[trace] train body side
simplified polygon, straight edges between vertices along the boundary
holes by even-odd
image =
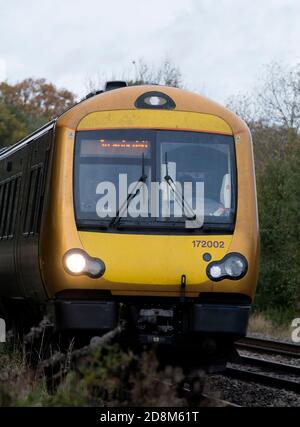
[[[54,122],[24,142],[7,154],[0,155],[0,216],[1,220],[0,239],[0,297],[17,298],[28,298],[43,302],[47,297],[41,278],[39,258],[39,252],[40,232],[44,203],[46,195],[47,180],[49,176],[52,140],[54,133]]]

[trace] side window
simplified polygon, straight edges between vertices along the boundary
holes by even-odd
[[[42,175],[42,169],[41,164],[32,168],[30,174],[28,194],[26,205],[25,215],[24,222],[23,230],[23,234],[28,235],[34,235],[37,231],[37,224],[39,208],[40,200],[41,181]]]
[[[6,216],[3,228],[4,238],[8,238],[9,237],[9,233],[10,223],[13,207],[13,200],[15,185],[15,179],[8,181],[8,194],[7,199]]]
[[[0,184],[0,240],[7,239],[11,239],[16,235],[20,233],[27,237],[36,235],[39,231],[43,209],[43,204],[50,153],[53,136],[53,127],[48,132],[36,139],[29,140],[27,145],[20,151],[22,158],[18,154],[9,161],[3,175],[3,180]],[[16,175],[8,177],[6,172],[11,173],[14,169],[12,163],[16,158]],[[2,160],[0,165],[2,178]],[[32,162],[28,168],[28,160]]]
[[[11,209],[9,218],[8,227],[7,233],[9,238],[13,238],[15,233],[16,220],[19,202],[20,186],[21,179],[20,176],[19,176],[14,179],[13,183],[14,183],[12,194],[11,196],[12,200]]]
[[[8,201],[9,191],[11,183],[10,181],[6,181],[3,185],[2,201],[1,205],[0,220],[0,237],[3,238],[5,234],[5,228],[7,216]]]
[[[18,205],[20,185],[20,175],[0,184],[0,239],[8,239],[14,237],[15,225]]]
[[[4,183],[1,183],[0,186],[0,224],[1,226],[3,212],[4,208]],[[0,231],[0,240],[2,236],[1,232]]]
[[[36,232],[39,233],[41,224],[43,208],[44,204],[44,199],[46,187],[46,183],[48,167],[49,163],[50,151],[49,147],[46,151],[45,156],[44,164],[40,172],[40,178],[39,178],[41,182],[40,184],[39,197],[37,205],[37,217],[35,221]]]

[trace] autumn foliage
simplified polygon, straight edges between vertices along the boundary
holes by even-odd
[[[26,114],[30,114],[34,116],[39,116],[44,118],[50,120],[59,115],[66,109],[71,107],[75,102],[75,98],[74,94],[67,90],[63,89],[57,89],[52,83],[48,83],[45,79],[35,79],[29,78],[10,86],[8,83],[4,82],[0,84],[0,93],[1,97],[7,104],[12,106]]]
[[[49,83],[44,79],[37,79],[29,78],[15,84],[10,84],[6,82],[0,83],[0,147],[12,144],[22,137],[38,128],[48,121],[58,116],[64,111],[74,105],[75,101],[75,95],[71,92],[65,89],[59,89],[51,83]]]

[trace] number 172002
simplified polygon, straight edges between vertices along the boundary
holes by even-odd
[[[194,240],[192,243],[194,248],[208,248],[223,249],[225,248],[225,244],[224,241],[210,241],[198,240]]]

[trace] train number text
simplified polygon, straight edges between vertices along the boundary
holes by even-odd
[[[225,247],[225,242],[223,241],[208,241],[198,240],[194,240],[192,243],[194,248],[207,248],[224,249]]]

